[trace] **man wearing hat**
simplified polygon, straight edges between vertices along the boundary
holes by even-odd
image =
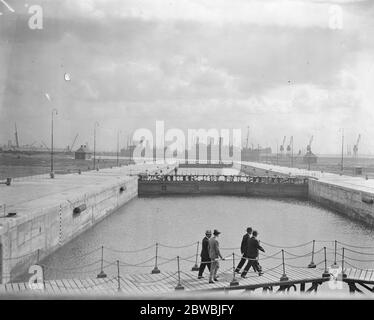
[[[223,260],[225,260],[222,256],[219,249],[219,243],[217,239],[220,233],[216,228],[213,233],[213,237],[209,240],[209,255],[211,262],[211,266],[209,279],[209,283],[214,283],[213,280],[218,282],[217,276],[217,272],[219,268],[219,265],[218,258],[220,258]]]
[[[249,226],[246,230],[246,234],[243,236],[241,244],[241,249],[242,257],[238,265],[235,270],[236,273],[240,273],[241,268],[243,267],[246,261],[246,259],[245,255],[247,251],[248,241],[249,238],[250,240],[252,233],[252,228],[250,227]]]
[[[203,273],[205,269],[206,265],[207,266],[209,271],[211,270],[211,264],[209,254],[209,238],[210,240],[212,234],[211,230],[207,230],[205,234],[205,236],[202,241],[201,259],[201,263],[200,265],[198,275],[198,279],[202,279],[203,277]]]

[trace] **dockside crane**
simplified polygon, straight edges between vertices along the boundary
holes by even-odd
[[[283,141],[280,147],[280,151],[282,155],[284,151],[284,145],[286,140],[286,136],[284,136]]]
[[[287,152],[290,153],[292,149],[293,141],[293,136],[291,136],[290,139],[290,141],[287,147]]]
[[[312,135],[309,141],[309,144],[307,146],[307,153],[311,153],[311,146],[313,141],[313,137]]]
[[[77,139],[79,135],[78,133],[77,133],[73,141],[73,142],[70,147],[68,145],[67,151],[72,151]]]
[[[46,144],[44,141],[41,141],[44,146],[44,148],[45,146],[47,150],[50,151],[50,149]]]
[[[358,153],[358,149],[361,138],[361,134],[359,134],[355,145],[354,144],[353,151],[354,157],[357,157]]]

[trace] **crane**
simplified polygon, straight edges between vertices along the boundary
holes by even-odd
[[[47,148],[48,152],[50,149],[49,148],[44,141],[41,141],[43,145]]]
[[[280,147],[280,152],[283,153],[284,151],[284,145],[286,140],[286,136],[284,136],[283,141]]]
[[[309,141],[309,144],[307,146],[307,153],[311,153],[311,146],[313,141],[313,137],[312,135]]]
[[[77,133],[70,148],[70,150],[73,150],[73,148],[79,135],[78,133]]]
[[[358,153],[358,149],[359,143],[361,139],[361,134],[359,134],[355,145],[354,144],[353,150],[354,156],[357,157]]]
[[[293,143],[293,136],[291,136],[290,139],[290,141],[287,147],[287,152],[290,152],[291,150],[291,146]]]

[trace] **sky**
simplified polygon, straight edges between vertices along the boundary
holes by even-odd
[[[154,132],[156,120],[164,121],[166,129],[242,129],[242,139],[246,139],[248,125],[251,144],[272,147],[274,151],[285,137],[294,136],[294,150],[305,149],[310,137],[314,137],[312,151],[319,154],[339,154],[341,147],[341,134],[344,127],[345,148],[352,148],[358,135],[362,135],[359,150],[360,154],[374,154],[374,107],[374,2],[354,0],[314,1],[302,0],[58,0],[51,1],[29,0],[5,0],[16,12],[11,12],[0,0],[0,145],[14,138],[14,124],[17,124],[21,144],[50,143],[51,113],[54,107],[59,111],[55,118],[55,144],[60,147],[68,146],[79,133],[77,144],[93,144],[94,123],[98,121],[97,136],[97,149],[115,151],[119,129],[122,146],[135,130],[146,127]],[[33,12],[28,12],[31,5],[39,5],[42,10],[42,29],[31,29],[28,24]],[[70,81],[65,81],[64,74],[69,74]]]

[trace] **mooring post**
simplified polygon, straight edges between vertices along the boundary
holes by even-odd
[[[153,274],[157,274],[160,273],[160,270],[159,270],[157,265],[158,261],[158,243],[156,243],[156,247],[155,260],[155,266],[151,273]]]
[[[198,257],[199,245],[199,241],[197,242],[197,246],[196,255],[195,264],[192,268],[191,270],[194,271],[198,271],[199,269],[198,264],[197,266]]]
[[[107,276],[104,271],[103,268],[103,260],[104,250],[104,246],[102,246],[101,249],[101,270],[99,274],[98,273],[97,278],[106,278]]]
[[[344,278],[342,279],[347,278],[347,276],[345,272],[344,263],[345,253],[345,249],[343,246],[342,251],[342,276]]]
[[[175,290],[184,290],[184,288],[181,284],[180,279],[180,263],[179,258],[180,260],[179,256],[177,256],[177,260],[178,274],[178,283],[176,287],[175,286]]]
[[[312,256],[310,264],[309,263],[308,268],[316,268],[316,264],[314,262],[314,258],[315,244],[315,240],[313,240],[312,249]]]
[[[324,247],[324,265],[325,267],[322,277],[330,277],[330,274],[327,268],[327,264],[326,251],[326,247]]]
[[[235,271],[235,254],[233,251],[232,255],[233,259],[233,278],[231,282],[230,281],[230,286],[235,286],[239,285],[239,283],[237,279],[236,280]]]
[[[286,274],[285,267],[284,251],[283,249],[281,250],[282,254],[282,259],[283,273],[282,278],[281,276],[280,281],[288,281],[289,279]]]
[[[117,260],[117,278],[118,286],[117,290],[120,292],[121,291],[120,280],[120,271],[119,264],[119,260]]]

